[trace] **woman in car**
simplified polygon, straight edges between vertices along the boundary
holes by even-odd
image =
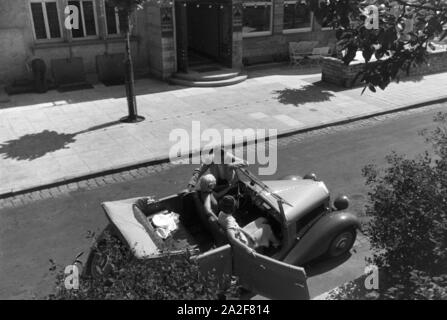
[[[200,177],[198,185],[196,187],[196,192],[202,206],[206,215],[210,217],[214,217],[218,211],[218,203],[215,196],[213,192],[216,185],[216,181],[215,177],[211,174],[207,174]]]
[[[195,187],[199,179],[207,172],[208,172],[214,176],[216,180],[215,193],[216,198],[219,199],[230,191],[237,183],[237,177],[235,169],[247,165],[245,161],[236,157],[222,148],[219,152],[215,153],[213,148],[210,152],[208,159],[198,168],[195,169],[188,185],[188,191],[192,191]]]

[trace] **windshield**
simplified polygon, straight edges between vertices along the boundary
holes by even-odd
[[[292,207],[292,205],[284,199],[278,195],[276,194],[265,184],[252,174],[246,169],[242,168],[238,168],[238,175],[240,180],[256,184],[259,187],[264,191],[271,196],[281,204],[281,205],[284,204],[288,205]]]

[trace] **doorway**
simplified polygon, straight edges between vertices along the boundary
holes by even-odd
[[[197,1],[199,0],[179,0],[175,1],[176,22],[177,58],[178,70],[186,73],[190,68],[199,69],[201,68],[206,71],[218,70],[219,66],[231,68],[232,56],[232,37],[231,0]]]

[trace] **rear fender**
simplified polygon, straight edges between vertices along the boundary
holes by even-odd
[[[334,237],[344,230],[350,228],[360,229],[361,225],[359,219],[354,214],[344,211],[334,211],[323,216],[307,231],[288,254],[284,260],[286,263],[302,265],[316,258],[321,256],[327,252]]]

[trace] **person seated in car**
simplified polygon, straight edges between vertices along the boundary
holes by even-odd
[[[215,177],[211,174],[207,174],[200,177],[199,182],[196,187],[196,193],[198,197],[206,216],[210,219],[215,219],[216,214],[218,211],[218,203],[215,196],[213,192],[216,185],[216,181]]]
[[[215,154],[214,149],[210,150],[209,156],[200,167],[195,169],[193,174],[188,184],[188,191],[193,191],[199,179],[207,172],[211,173],[216,178],[215,197],[219,199],[230,191],[234,187],[236,186],[238,181],[235,169],[240,167],[247,166],[247,163],[243,160],[238,158],[221,148],[217,155]]]
[[[229,195],[225,195],[220,202],[220,212],[218,216],[218,222],[226,232],[229,240],[238,241],[242,242],[251,249],[266,248],[272,243],[274,247],[278,247],[281,242],[277,239],[268,223],[267,219],[261,217],[243,228],[240,227],[233,215],[236,210],[236,202],[235,198]]]

